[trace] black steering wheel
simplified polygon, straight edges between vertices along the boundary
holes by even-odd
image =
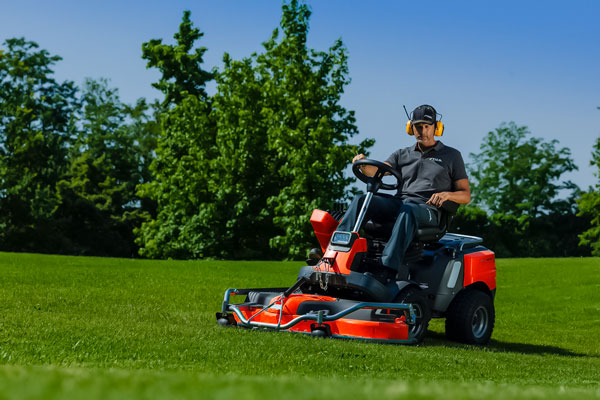
[[[380,189],[387,190],[396,190],[401,185],[402,179],[401,173],[387,164],[379,161],[367,159],[362,159],[353,163],[352,168],[353,172],[358,179],[366,183],[367,183],[367,192],[376,192]],[[363,173],[360,168],[361,165],[372,166],[378,168],[373,176],[368,176]],[[396,184],[391,184],[383,183],[383,177],[387,172],[396,178]]]

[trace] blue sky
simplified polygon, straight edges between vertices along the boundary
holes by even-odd
[[[345,107],[355,110],[360,134],[355,141],[368,137],[377,139],[370,156],[384,160],[394,149],[412,144],[414,140],[404,133],[405,117],[402,105],[410,109],[422,103],[433,104],[442,115],[446,128],[443,141],[461,151],[468,163],[469,153],[478,151],[483,136],[505,120],[528,126],[534,136],[559,140],[560,146],[570,148],[579,170],[566,176],[584,189],[597,181],[589,164],[593,142],[600,134],[600,38],[600,1],[509,1],[495,2],[473,1],[385,1],[321,0],[307,2],[313,11],[309,41],[311,47],[324,51],[340,36],[348,49],[351,81],[343,98]],[[279,24],[282,2],[273,0],[239,1],[112,1],[0,1],[0,40],[23,36],[64,59],[55,68],[58,80],[70,79],[81,85],[85,77],[107,77],[125,102],[132,102],[139,97],[154,98],[159,94],[149,85],[159,77],[157,71],[147,70],[141,56],[141,44],[154,37],[172,42],[184,9],[191,9],[193,22],[206,34],[200,44],[207,47],[205,67],[221,66],[222,53],[227,52],[239,59],[261,50],[261,44]]]

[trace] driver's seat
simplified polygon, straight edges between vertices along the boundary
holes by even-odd
[[[443,237],[447,230],[453,217],[458,209],[459,204],[451,201],[446,201],[442,206],[440,214],[440,222],[438,226],[430,227],[425,227],[418,229],[405,257],[405,262],[412,262],[417,260],[421,257],[423,250],[423,245],[426,243],[436,242]],[[391,221],[383,223],[377,223],[372,220],[368,220],[363,226],[364,231],[370,238],[382,241],[387,241],[391,235],[395,221]]]

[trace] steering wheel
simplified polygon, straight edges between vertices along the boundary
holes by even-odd
[[[362,159],[353,163],[352,170],[356,177],[367,184],[367,192],[376,192],[380,189],[387,190],[397,190],[402,181],[402,177],[401,173],[387,164],[379,161],[367,159]],[[363,165],[372,166],[378,168],[373,176],[368,176],[363,173],[359,167]],[[396,184],[391,184],[383,183],[383,177],[387,172],[396,178]]]

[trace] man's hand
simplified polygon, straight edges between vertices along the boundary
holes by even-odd
[[[361,171],[364,175],[371,177],[374,176],[377,171],[377,167],[369,165],[363,165],[359,167]],[[352,161],[353,165],[356,161],[368,158],[363,154],[358,154],[353,159]]]
[[[445,201],[450,200],[456,203],[461,204],[468,204],[471,199],[469,180],[465,178],[454,182],[454,187],[455,191],[449,192],[441,192],[433,194],[426,204],[432,205],[438,208],[442,206]]]
[[[353,164],[357,161],[359,160],[366,159],[366,156],[363,154],[359,154],[355,156],[352,161]]]
[[[364,175],[371,177],[374,176],[378,169],[376,166],[368,165],[363,165],[359,167],[361,171]],[[358,154],[353,159],[352,161],[353,165],[356,161],[368,158],[363,154]],[[389,166],[393,166],[387,162],[383,162]],[[385,175],[389,175],[389,173],[385,173]]]
[[[445,201],[449,200],[452,194],[452,192],[440,192],[432,195],[432,196],[426,203],[426,204],[435,206],[436,207],[441,207]]]

